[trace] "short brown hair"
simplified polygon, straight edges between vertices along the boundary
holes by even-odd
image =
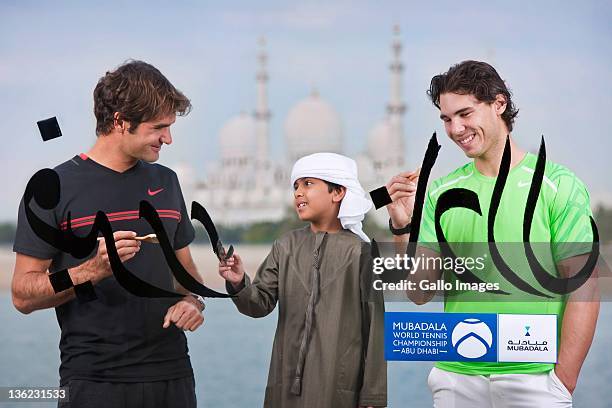
[[[444,93],[453,93],[465,95],[473,95],[478,101],[482,102],[491,103],[495,101],[498,94],[502,94],[506,100],[506,108],[501,116],[507,126],[508,131],[512,131],[514,120],[518,114],[518,110],[512,101],[510,91],[495,69],[490,65],[484,62],[474,61],[467,60],[453,66],[445,73],[434,76],[431,81],[430,88],[427,93],[434,105],[439,109],[440,95]]]
[[[156,119],[173,113],[182,116],[187,115],[191,109],[191,104],[189,99],[172,85],[168,79],[155,67],[142,61],[131,60],[119,66],[116,70],[107,72],[98,82],[93,92],[94,102],[94,113],[97,121],[96,128],[96,135],[107,134],[113,129],[115,111],[119,113],[119,118],[130,123],[129,133],[133,133],[141,123]]]

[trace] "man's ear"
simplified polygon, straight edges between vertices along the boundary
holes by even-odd
[[[340,189],[334,189],[332,192],[332,202],[334,202],[334,203],[342,201],[346,194],[346,187],[342,186],[341,185]]]
[[[129,129],[129,122],[127,122],[121,118],[121,116],[119,112],[115,112],[114,114],[113,129],[124,135],[125,131]]]
[[[494,108],[497,114],[501,116],[505,111],[507,107],[507,102],[506,97],[502,94],[497,94],[494,102],[493,103]]]

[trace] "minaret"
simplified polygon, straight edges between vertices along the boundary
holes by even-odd
[[[263,182],[265,170],[268,165],[268,150],[269,128],[269,122],[271,114],[268,107],[267,84],[269,77],[266,69],[267,57],[265,50],[265,40],[262,36],[259,41],[260,49],[258,56],[259,65],[259,69],[256,76],[257,86],[257,97],[256,108],[254,114],[256,125],[256,131],[257,145],[256,160],[258,172],[257,177],[259,186],[261,182]]]
[[[391,146],[389,146],[390,159],[394,166],[402,167],[404,164],[404,146],[403,117],[406,107],[402,100],[402,72],[404,68],[400,58],[401,54],[402,46],[400,38],[400,30],[398,25],[395,25],[393,30],[394,34],[394,39],[392,44],[393,56],[393,60],[390,65],[391,77],[391,85],[390,100],[387,106],[387,110],[392,133],[393,136]]]

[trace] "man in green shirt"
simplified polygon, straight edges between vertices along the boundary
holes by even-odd
[[[428,93],[434,105],[439,108],[447,135],[473,161],[432,182],[427,191],[419,234],[419,255],[440,256],[434,219],[437,201],[444,192],[458,187],[476,192],[482,214],[463,208],[453,208],[440,216],[440,226],[448,243],[455,243],[468,252],[470,247],[487,248],[489,207],[507,139],[511,150],[510,168],[495,219],[494,236],[500,248],[522,247],[524,210],[538,157],[520,149],[510,135],[518,111],[511,100],[511,93],[493,67],[483,62],[465,61],[450,68],[448,72],[433,77]],[[432,391],[435,407],[570,407],[579,372],[592,342],[599,310],[599,300],[586,301],[585,293],[596,294],[594,277],[579,289],[582,301],[573,301],[576,292],[566,302],[558,296],[550,298],[509,298],[489,293],[446,293],[445,312],[466,313],[552,314],[558,317],[558,358],[556,364],[520,363],[438,362],[430,374],[428,382]],[[547,161],[530,231],[530,239],[537,251],[545,242],[550,253],[542,263],[546,270],[560,277],[569,277],[584,265],[591,246],[578,244],[592,242],[589,195],[584,185],[573,173],[563,166]],[[415,200],[418,172],[405,172],[393,177],[386,186],[393,202],[387,206],[395,242],[408,242],[410,234],[404,228],[411,223]],[[541,293],[549,293],[535,280],[527,260],[513,255],[507,259],[510,266],[522,279]],[[498,282],[501,290],[517,293],[517,289],[499,275],[490,259],[485,270],[474,274],[486,282]],[[425,279],[433,282],[442,277],[442,270],[417,271],[416,280]],[[409,293],[409,297],[418,304],[432,299],[432,292]]]

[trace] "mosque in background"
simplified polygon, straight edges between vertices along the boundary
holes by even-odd
[[[220,160],[208,166],[206,179],[194,183],[193,172],[184,165],[176,169],[186,188],[193,188],[190,194],[194,199],[205,206],[216,223],[226,226],[233,226],[268,221],[280,221],[293,204],[292,191],[289,185],[290,172],[294,162],[302,156],[323,151],[344,154],[344,136],[341,118],[337,112],[316,90],[291,108],[284,122],[285,157],[271,157],[269,149],[269,126],[271,114],[268,102],[267,85],[269,78],[266,65],[267,57],[263,41],[258,55],[259,69],[256,76],[257,88],[257,100],[253,114],[242,113],[226,122],[218,134]],[[393,57],[390,66],[390,98],[386,108],[386,117],[372,127],[368,135],[365,150],[353,158],[357,161],[360,181],[367,192],[386,183],[390,177],[404,170],[404,142],[403,119],[406,108],[401,96],[403,65],[400,58],[402,46],[399,34],[399,27],[395,27],[392,45]],[[386,225],[388,216],[385,210],[373,211],[369,213],[380,225]]]

